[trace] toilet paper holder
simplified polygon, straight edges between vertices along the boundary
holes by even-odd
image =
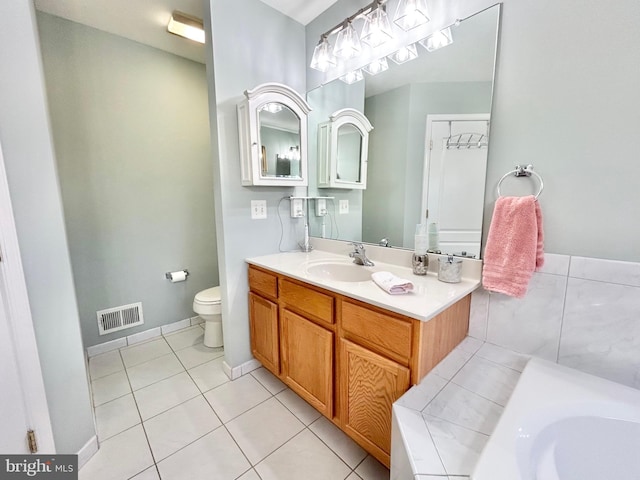
[[[175,274],[184,273],[185,277],[185,280],[189,275],[189,271],[186,269],[182,270],[173,272],[166,272],[165,274],[165,278],[169,280],[173,280],[173,277]]]

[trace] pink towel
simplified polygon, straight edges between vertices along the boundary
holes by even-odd
[[[535,197],[531,195],[522,197],[499,197],[496,203],[486,244],[483,269],[483,285],[485,289],[520,298],[524,297],[533,272],[544,264],[542,217],[540,207]]]

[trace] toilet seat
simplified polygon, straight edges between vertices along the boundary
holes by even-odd
[[[216,305],[221,303],[220,286],[216,286],[202,291],[196,294],[193,302],[202,305]]]

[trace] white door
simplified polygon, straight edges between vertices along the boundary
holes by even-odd
[[[55,453],[53,437],[44,386],[19,250],[11,202],[9,194],[2,150],[0,145],[0,454],[23,454],[29,452],[27,437],[27,430],[34,430],[37,441],[39,453]]]
[[[482,228],[487,158],[487,147],[447,148],[447,140],[461,134],[474,134],[474,141],[481,135],[488,135],[489,114],[470,114],[468,115],[435,115],[427,117],[425,176],[423,192],[423,212],[428,212],[428,224],[436,223],[439,231],[439,249],[444,253],[457,253],[465,251],[479,259]],[[463,142],[470,137],[463,135]]]

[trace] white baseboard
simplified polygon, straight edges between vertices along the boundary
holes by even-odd
[[[92,458],[93,455],[98,452],[99,446],[97,436],[93,436],[77,453],[78,457],[78,469],[82,468],[83,465]]]
[[[252,359],[238,366],[234,367],[229,366],[226,361],[223,361],[223,370],[226,375],[232,380],[239,378],[262,366],[260,362],[256,359]]]
[[[200,317],[197,316],[173,322],[159,327],[156,327],[124,337],[106,342],[97,345],[91,346],[86,349],[88,357],[92,357],[100,354],[109,352],[130,345],[132,345],[158,337],[162,334],[166,334],[194,325],[202,323]]]

